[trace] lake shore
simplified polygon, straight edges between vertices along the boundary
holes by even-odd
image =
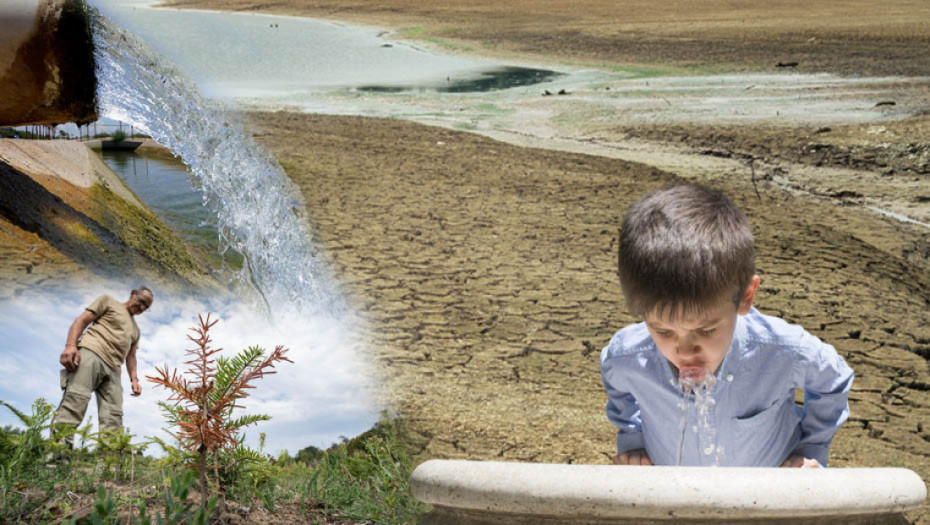
[[[503,3],[474,0],[439,4],[405,0],[389,0],[375,3],[352,0],[333,2],[317,0],[164,0],[160,6],[303,16],[361,23],[394,28],[404,36],[431,43],[448,51],[490,56],[523,56],[531,59],[585,64],[654,66],[661,63],[707,71],[749,71],[774,70],[779,62],[798,72],[830,72],[854,76],[908,75],[912,76],[930,75],[930,64],[925,59],[925,51],[930,45],[930,5],[900,0],[883,0],[872,2],[778,0],[764,4],[748,3],[739,6],[725,0],[675,4],[673,8],[644,0],[631,0],[619,4],[602,0],[519,0]]]

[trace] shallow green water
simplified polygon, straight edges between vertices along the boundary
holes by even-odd
[[[186,166],[179,160],[153,158],[127,151],[101,151],[101,158],[157,216],[180,237],[194,247],[215,272],[226,268],[237,271],[241,268],[242,256],[230,249],[222,256],[219,252],[219,240],[215,220],[203,205],[203,193],[194,187]]]
[[[487,92],[531,85],[550,81],[564,75],[555,71],[539,69],[509,66],[482,71],[477,76],[459,79],[448,77],[444,83],[419,85],[367,85],[356,88],[356,91],[382,93],[391,93],[425,91],[433,91],[443,93],[464,93]]]

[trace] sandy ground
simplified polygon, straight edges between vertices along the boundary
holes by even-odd
[[[373,321],[372,343],[396,404],[409,417],[424,457],[604,463],[612,452],[614,429],[606,420],[598,364],[599,352],[616,329],[636,319],[626,313],[615,275],[617,230],[623,211],[642,193],[682,179],[648,166],[608,158],[513,146],[471,134],[388,119],[299,115],[282,112],[251,115],[252,126],[303,191],[316,234],[354,301]],[[749,179],[707,180],[727,190],[748,213],[756,234],[759,270],[763,283],[758,303],[760,310],[797,322],[838,348],[858,373],[851,400],[852,418],[840,431],[832,449],[833,466],[907,466],[930,480],[930,366],[930,279],[926,257],[915,261],[910,251],[921,227],[881,218],[861,208],[836,206],[762,182],[757,196]]]

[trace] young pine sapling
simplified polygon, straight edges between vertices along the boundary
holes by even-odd
[[[274,364],[281,361],[294,362],[284,355],[289,351],[280,345],[266,357],[261,347],[248,347],[230,360],[216,355],[222,348],[211,348],[208,331],[219,319],[211,321],[209,313],[207,318],[199,317],[200,326],[190,329],[197,336],[187,335],[197,345],[186,353],[191,356],[187,370],[179,374],[177,368],[169,373],[167,365],[161,369],[156,367],[156,376],[147,376],[148,380],[171,391],[169,400],[175,404],[161,404],[169,415],[169,422],[178,429],[174,435],[184,450],[197,455],[197,469],[200,475],[201,507],[207,507],[207,468],[218,468],[208,464],[208,454],[239,446],[239,431],[246,426],[270,419],[267,415],[249,415],[233,418],[232,413],[235,408],[242,408],[238,401],[248,396],[247,389],[255,388],[251,382],[273,372]]]

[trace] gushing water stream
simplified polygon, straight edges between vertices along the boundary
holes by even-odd
[[[302,217],[304,207],[301,196],[276,161],[243,133],[221,106],[204,98],[194,84],[132,34],[120,28],[91,8],[91,21],[95,44],[101,113],[107,117],[131,123],[181,158],[190,169],[196,185],[202,190],[204,204],[217,218],[221,250],[233,249],[244,256],[243,269],[231,279],[260,298],[270,313],[281,307],[307,313],[337,311],[343,307],[322,264],[313,256],[309,233]]]

